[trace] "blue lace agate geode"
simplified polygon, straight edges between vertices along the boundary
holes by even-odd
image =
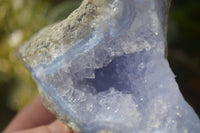
[[[167,19],[170,0],[84,0],[79,8],[72,13],[68,18],[56,24],[46,27],[38,33],[18,49],[18,56],[32,73],[35,80],[38,84],[40,93],[44,103],[48,109],[54,113],[58,118],[72,128],[75,133],[196,133],[200,131],[200,120],[193,110],[184,100],[179,90],[173,74],[165,57]]]

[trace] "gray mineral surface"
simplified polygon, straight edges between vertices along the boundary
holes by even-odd
[[[75,133],[198,133],[200,130],[200,120],[193,110],[185,101],[179,90],[175,77],[170,68],[166,56],[166,48],[167,18],[170,4],[170,0],[83,0],[81,6],[76,10],[66,19],[43,29],[18,48],[18,56],[32,73],[33,77],[38,84],[39,90],[44,103],[48,109],[52,112],[63,122],[73,129]]]

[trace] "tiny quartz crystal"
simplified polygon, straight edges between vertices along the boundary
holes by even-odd
[[[75,133],[198,133],[200,130],[200,120],[193,110],[185,101],[180,92],[166,57],[166,51],[167,17],[170,4],[170,0],[83,0],[81,6],[76,10],[66,19],[53,25],[48,26],[35,35],[28,41],[21,45],[17,51],[17,55],[31,72],[38,86],[42,99],[46,107],[53,113],[63,122],[73,129]]]

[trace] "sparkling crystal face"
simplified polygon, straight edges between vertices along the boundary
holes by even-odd
[[[169,5],[169,0],[84,0],[81,6],[76,10],[66,19],[59,23],[49,26],[42,30],[18,49],[18,56],[30,70],[34,78],[38,84],[40,93],[47,108],[51,111],[62,121],[72,128],[75,133],[197,133],[200,129],[200,123],[199,119],[192,109],[184,100],[178,88],[173,74],[165,57],[167,17]]]

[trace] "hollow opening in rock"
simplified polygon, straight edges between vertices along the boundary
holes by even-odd
[[[110,88],[114,88],[114,89],[119,91],[123,93],[130,93],[130,91],[134,91],[131,89],[136,87],[134,86],[137,86],[137,83],[134,83],[134,80],[136,80],[142,77],[142,71],[139,69],[143,69],[142,66],[140,66],[142,60],[140,60],[138,59],[139,55],[137,54],[125,54],[127,55],[120,56],[113,59],[111,63],[110,63],[106,66],[102,68],[96,69],[94,70],[95,78],[91,79],[86,78],[78,81],[77,84],[78,86],[74,87],[77,88],[82,88],[79,86],[87,86],[88,91],[93,93],[93,94],[109,90]]]

